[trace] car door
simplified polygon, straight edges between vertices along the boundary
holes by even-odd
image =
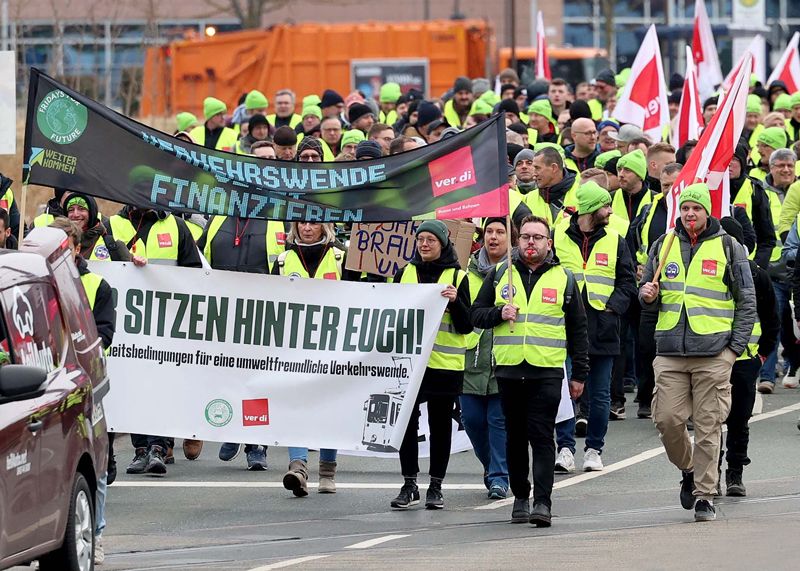
[[[37,398],[12,402],[0,403],[0,561],[12,555],[34,547],[40,543],[40,504],[38,474],[41,449],[41,430],[37,430],[35,414],[38,406]],[[16,308],[17,321],[13,316],[14,307],[12,294],[11,305],[5,303],[7,296],[0,296],[3,302],[0,314],[0,345],[3,351],[10,355],[12,362],[20,363],[17,350],[32,339],[27,326],[32,318],[31,308],[19,299]],[[12,288],[21,292],[26,286]],[[6,324],[11,324],[11,330],[7,329]]]

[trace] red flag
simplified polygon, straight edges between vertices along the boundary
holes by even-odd
[[[680,193],[685,187],[697,182],[705,182],[710,190],[712,205],[712,216],[719,218],[727,215],[730,211],[730,193],[728,169],[744,125],[746,113],[746,102],[749,89],[749,79],[752,57],[746,54],[739,71],[734,78],[730,89],[698,141],[697,145],[683,168],[667,198],[668,217],[667,222],[668,230],[675,227],[675,219],[679,216],[678,201]]]
[[[698,74],[698,90],[703,101],[714,93],[716,86],[721,84],[723,79],[716,46],[709,19],[705,6],[704,0],[696,0],[695,5],[694,27],[692,43],[692,51]]]
[[[742,67],[743,62],[748,55],[750,56],[750,64],[744,68],[747,73],[747,82],[749,87],[749,82],[750,74],[754,73],[756,69],[756,63],[759,58],[759,53],[763,58],[764,48],[764,38],[759,34],[754,37],[745,52],[740,58],[733,70],[728,75],[723,82],[723,91],[728,92],[731,88],[734,78]]]
[[[798,43],[800,40],[800,32],[795,32],[787,47],[769,78],[767,84],[768,86],[774,81],[779,80],[785,83],[790,94],[800,91],[800,54],[798,51]]]
[[[543,78],[548,80],[548,81],[552,79],[546,40],[542,12],[539,10],[537,17],[537,59],[536,64],[537,68],[536,73],[536,78],[539,79]]]
[[[687,46],[686,50],[687,66],[677,120],[671,135],[671,143],[676,148],[681,147],[686,141],[699,138],[703,121],[701,105],[697,81],[697,70],[694,64],[692,53],[692,49]]]
[[[662,60],[655,26],[651,25],[633,63],[630,76],[622,94],[619,98],[613,114],[615,118],[624,123],[630,123],[640,127],[654,143],[661,141],[663,126],[670,123],[666,85],[664,79]]]

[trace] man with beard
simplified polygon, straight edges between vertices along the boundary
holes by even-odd
[[[571,214],[577,204],[575,193],[577,189],[576,174],[564,168],[564,160],[561,152],[552,146],[546,146],[533,153],[531,161],[532,180],[536,188],[524,195],[523,199],[535,216],[541,217],[555,225]],[[519,154],[528,157],[529,151],[524,150]],[[519,177],[520,169],[516,171]]]
[[[594,166],[596,157],[601,153],[597,142],[598,132],[594,122],[588,118],[578,118],[572,124],[571,132],[575,143],[565,148],[565,154],[568,161],[572,160],[577,168],[578,173]]]
[[[623,237],[608,227],[612,211],[610,193],[593,182],[582,184],[577,193],[579,205],[578,212],[572,215],[568,224],[562,224],[555,229],[554,246],[562,265],[574,274],[588,318],[589,362],[589,374],[585,385],[586,393],[584,414],[588,417],[583,463],[583,471],[596,471],[604,469],[601,457],[608,425],[611,400],[610,393],[612,370],[616,356],[620,354],[620,316],[624,315],[636,293],[634,270],[630,252]],[[570,472],[574,470],[574,450],[566,446],[560,450],[556,463],[556,471]],[[566,433],[574,439],[575,418],[557,424],[557,431]]]
[[[579,398],[589,373],[587,322],[576,279],[553,255],[549,224],[543,218],[532,216],[523,220],[518,241],[518,254],[512,258],[513,270],[505,262],[488,272],[470,312],[473,324],[482,329],[493,329],[493,353],[507,432],[507,456],[510,486],[515,498],[511,518],[514,523],[529,522],[538,527],[549,527],[551,523],[551,498],[554,478],[555,446],[553,435],[560,399],[564,364],[568,355],[572,362],[572,373],[569,384],[571,398]],[[529,445],[533,453],[533,510],[530,509],[530,465]],[[508,271],[512,272],[510,285]]]
[[[443,113],[445,119],[451,127],[461,128],[465,121],[471,108],[473,102],[472,83],[470,79],[466,77],[458,77],[455,81],[452,91],[453,95],[451,99],[446,102]]]

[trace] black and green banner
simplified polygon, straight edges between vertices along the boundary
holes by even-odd
[[[376,160],[327,163],[314,163],[268,160],[209,149],[183,141],[134,121],[64,86],[36,69],[31,70],[24,152],[23,180],[27,183],[67,189],[126,204],[181,213],[216,214],[252,218],[330,222],[384,222],[431,218],[446,219],[505,215],[508,211],[505,123],[502,115],[446,140],[404,153]]]

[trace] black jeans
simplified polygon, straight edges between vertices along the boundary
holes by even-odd
[[[640,366],[638,371],[639,377],[639,384],[637,392],[637,396],[640,408],[641,406],[651,407],[653,392],[655,385],[655,375],[653,367],[653,362],[656,356],[655,330],[658,317],[658,311],[645,310],[640,312],[639,331],[639,341],[638,346],[640,357],[636,364]]]
[[[756,383],[761,366],[761,361],[757,358],[736,361],[732,369],[731,378],[731,409],[726,422],[728,429],[726,440],[726,458],[728,470],[741,470],[751,462],[748,456],[749,432],[748,422],[751,417],[756,395]]]
[[[174,439],[166,437],[147,435],[135,434],[131,434],[131,443],[136,448],[143,448],[148,449],[152,446],[160,446],[165,454],[170,446],[174,446]]]
[[[620,316],[620,353],[615,356],[611,382],[611,403],[614,405],[624,405],[626,401],[624,389],[624,380],[627,372],[627,364],[632,352],[634,361],[637,357],[636,345],[627,343],[629,330],[634,330],[634,339],[636,338],[638,331],[639,312],[637,308],[639,302],[636,300],[636,306],[634,306],[632,301],[631,305],[626,313]]]
[[[426,397],[424,401],[417,398],[399,452],[402,476],[407,477],[416,477],[420,470],[418,460],[419,456],[418,441],[418,436],[420,412],[419,408],[422,402],[427,402],[428,420],[430,436],[430,464],[429,473],[431,477],[444,478],[448,467],[451,450],[452,428],[453,414],[457,396],[431,396]]]
[[[533,476],[534,504],[543,504],[550,508],[554,476],[555,452],[555,442],[553,437],[555,421],[560,401],[562,378],[547,378],[528,380],[498,378],[503,410],[506,418],[507,450],[507,458],[510,486],[515,498],[526,498],[530,496],[531,485],[529,479],[530,468],[529,445],[532,449],[533,457]]]

